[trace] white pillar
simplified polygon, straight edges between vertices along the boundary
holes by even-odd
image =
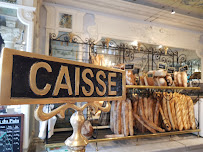
[[[0,32],[5,44],[5,47],[9,48],[14,49],[14,45],[19,38],[20,38],[22,31],[22,29],[16,28],[16,20],[6,20],[6,26],[0,26]]]

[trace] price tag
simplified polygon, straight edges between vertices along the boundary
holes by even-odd
[[[134,68],[134,64],[125,64],[125,69],[129,70],[133,70]]]
[[[155,76],[151,73],[152,74],[147,74],[147,77],[153,77]]]
[[[179,68],[179,72],[189,71],[188,70],[188,65],[184,66]]]
[[[173,74],[175,71],[175,67],[168,67],[167,69],[167,73]]]
[[[162,69],[166,70],[167,68],[167,64],[162,62],[159,62],[158,65],[158,69]]]
[[[139,74],[140,70],[139,68],[134,68],[133,70],[133,74]]]

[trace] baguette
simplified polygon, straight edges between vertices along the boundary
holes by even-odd
[[[159,110],[162,117],[162,119],[166,129],[169,130],[168,128],[170,128],[168,122],[165,117],[161,106],[159,103]]]
[[[144,105],[143,103],[144,109],[144,115],[148,121],[148,111],[149,113],[148,105],[148,101],[147,97],[142,98],[144,99]]]
[[[183,104],[184,102],[183,107],[184,107],[186,120],[187,126],[185,129],[187,130],[190,129],[189,116],[189,112],[187,102],[187,98],[185,95],[184,97]]]
[[[115,102],[117,101],[112,101],[111,109],[110,116],[110,128],[113,133],[114,131],[114,112]]]
[[[174,124],[176,129],[178,130],[178,126],[176,117],[175,108],[175,98],[170,101],[171,112]]]
[[[118,128],[117,123],[117,102],[116,100],[114,107],[114,117],[113,115],[114,119],[113,117],[114,125],[114,132],[116,135],[118,131],[117,126]]]
[[[141,117],[144,122],[152,128],[160,132],[165,132],[165,130],[159,127],[152,122],[148,121],[145,116],[143,110],[144,112],[143,103],[142,105],[142,100],[139,100],[141,108]]]
[[[128,136],[129,134],[129,124],[128,126],[129,122],[129,114],[128,109],[129,111],[128,104],[125,100],[122,105],[123,120],[123,122],[124,128],[123,126],[124,130],[124,136]]]
[[[155,134],[156,132],[154,129],[146,125],[143,121],[137,114],[133,113],[134,119],[135,117],[140,124],[141,124],[147,129],[151,132]]]
[[[170,103],[169,99],[169,95],[167,95],[166,99],[167,97],[167,108],[170,122],[173,129],[174,130],[175,130],[175,126],[171,112],[170,104],[169,101]]]
[[[154,116],[154,124],[157,125],[158,125],[159,121],[159,108],[160,104],[158,99],[155,107]]]
[[[162,109],[163,107],[163,112],[167,123],[168,125],[167,129],[166,127],[167,131],[170,131],[171,129],[171,125],[169,121],[168,110],[167,109],[166,96],[164,96],[162,100],[162,107],[163,105]]]
[[[147,109],[149,109],[148,114],[148,120],[152,122],[153,122],[153,102],[152,98],[149,97],[148,100],[148,104],[149,108]]]
[[[138,102],[139,101],[134,100],[133,103],[133,113],[137,114]],[[135,127],[137,125],[135,117],[132,118],[134,118],[134,122],[133,126]]]
[[[132,104],[130,99],[127,99],[129,110],[129,130],[130,136],[133,136],[134,135],[133,122],[133,115],[132,108]]]
[[[196,129],[196,127],[194,113],[193,101],[192,101],[191,97],[187,96],[187,102],[188,108],[189,118],[190,126],[192,129]]]
[[[182,113],[182,119],[183,123],[183,127],[186,131],[188,128],[188,122],[187,118],[188,114],[186,111],[187,105],[185,108],[185,103],[188,104],[185,102],[185,98],[183,94],[181,97]]]
[[[182,115],[181,108],[182,110],[181,106],[181,102],[180,101],[179,102],[180,98],[181,97],[176,98],[175,103],[176,116],[179,130],[180,131],[184,130],[183,129]]]
[[[121,117],[122,103],[122,101],[118,101],[117,104],[117,133],[115,134],[121,134],[122,132],[122,123],[121,120],[122,122]]]

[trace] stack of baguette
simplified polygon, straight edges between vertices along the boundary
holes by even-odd
[[[193,103],[192,99],[188,96],[176,93],[172,94],[168,94],[164,93],[163,95],[159,95],[146,97],[135,97],[132,99],[127,99],[124,101],[112,101],[111,113],[110,116],[110,127],[112,131],[116,134],[124,134],[124,136],[130,136],[134,135],[135,130],[141,133],[150,132],[152,133],[169,131],[176,130],[181,130],[196,129],[195,119],[194,114]]]

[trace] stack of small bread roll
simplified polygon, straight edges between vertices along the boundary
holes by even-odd
[[[179,130],[179,131],[191,129],[196,129],[195,119],[194,114],[193,102],[191,98],[187,96],[177,93],[166,93],[162,94],[156,94],[156,96],[142,97],[137,96],[131,99],[127,99],[124,101],[112,101],[111,111],[110,116],[110,130],[116,134],[122,134],[125,136],[130,136],[134,135],[134,132],[141,133],[150,132],[152,133],[170,131],[175,130]]]

